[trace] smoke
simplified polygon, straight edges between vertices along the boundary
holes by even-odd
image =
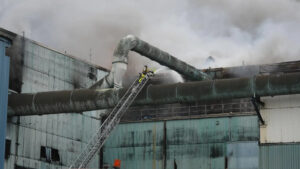
[[[300,2],[293,0],[254,0],[250,1],[232,0],[188,0],[184,1],[178,0],[157,1],[135,0],[124,1],[120,0],[103,1],[97,0],[82,1],[76,0],[53,0],[49,1],[31,0],[0,0],[1,4],[0,11],[0,26],[20,34],[24,31],[27,37],[45,44],[50,47],[63,51],[110,69],[113,51],[120,39],[128,34],[133,34],[148,42],[199,68],[204,67],[203,64],[208,56],[212,56],[215,60],[215,66],[235,66],[244,64],[257,64],[296,60],[300,57]],[[152,64],[148,59],[139,59],[138,63],[135,58],[142,58],[131,53],[129,64],[137,69],[142,69],[143,64]],[[93,55],[90,60],[89,54]]]

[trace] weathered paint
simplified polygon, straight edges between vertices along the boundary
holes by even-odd
[[[297,144],[261,144],[260,147],[260,156],[259,163],[260,169],[299,169],[300,167],[300,143],[295,143]]]
[[[168,146],[167,159],[167,169],[173,169],[174,167],[174,161],[176,164],[178,169],[179,168],[189,168],[208,169],[206,168],[213,169],[221,169],[225,168],[224,163],[225,165],[226,147],[226,143],[207,143],[205,144],[192,144],[176,145],[172,145]]]
[[[259,134],[257,116],[246,116],[244,117],[218,118],[213,118],[193,120],[188,120],[168,121],[167,124],[167,168],[173,168],[173,163],[175,159],[178,168],[199,168],[203,169],[210,168],[214,169],[225,168],[225,158],[228,145],[242,141],[247,141],[251,144],[256,142],[257,143]],[[231,161],[230,165],[235,167],[235,161]]]
[[[227,144],[227,153],[228,165],[228,169],[258,169],[259,167],[259,147],[258,142],[252,142],[254,141],[250,142],[234,142]]]
[[[103,152],[104,152],[104,163],[113,164],[114,159],[121,159],[121,168],[126,169],[138,169],[142,168],[147,169],[157,169],[162,168],[163,164],[162,158],[163,146],[163,122],[148,122],[150,123],[128,124],[122,124],[117,127],[111,134],[109,138],[106,142]]]
[[[104,147],[104,163],[112,164],[114,159],[121,159],[122,163],[122,168],[127,169],[135,169],[139,168],[150,169],[174,169],[174,160],[178,168],[201,168],[205,169],[209,168],[214,169],[225,168],[225,158],[228,153],[231,158],[232,156],[230,165],[232,169],[239,162],[247,162],[251,166],[255,166],[252,162],[256,160],[258,166],[258,146],[257,142],[259,138],[258,121],[257,116],[245,116],[243,117],[232,117],[185,120],[179,120],[160,122],[130,123],[124,124],[120,124],[115,131],[111,134]],[[247,154],[248,147],[256,149]],[[241,150],[237,151],[235,147],[240,146]],[[244,155],[237,160],[238,154]]]
[[[296,94],[300,93],[300,73],[286,73],[288,74],[274,75],[265,75],[248,78],[242,78],[226,79],[210,81],[203,81],[173,84],[169,85],[150,85],[141,92],[133,104],[135,105],[164,104],[173,103],[177,103],[218,100],[224,99],[245,98],[255,96],[270,96],[290,94]],[[102,90],[80,89],[82,90],[67,91],[49,92],[33,94],[17,94],[9,96],[9,115],[21,115],[44,114],[49,114],[71,112],[78,112],[111,108],[115,105],[127,89],[113,90]],[[20,102],[20,100],[25,100],[24,102]]]
[[[281,143],[300,142],[300,135],[299,131],[300,125],[299,121],[300,117],[300,109],[299,105],[300,101],[300,95],[290,95],[274,97],[265,97],[261,99],[266,105],[261,109],[262,117],[266,121],[266,125],[260,127],[261,134],[260,137],[260,143]]]
[[[81,151],[100,124],[99,119],[99,113],[95,111],[91,112],[85,112],[81,114],[64,114],[44,116],[19,117],[19,121],[16,117],[9,118],[7,125],[7,138],[12,140],[11,147],[12,154],[5,162],[5,169],[13,169],[15,164],[29,168],[43,169],[50,168],[66,168],[70,163]],[[102,71],[95,66],[86,63],[64,54],[45,47],[30,40],[26,39],[24,49],[24,64],[22,68],[22,93],[27,93],[58,90],[71,90],[75,88],[87,88],[98,79],[91,79],[88,75],[91,68],[96,69],[97,77],[102,78],[108,73]],[[40,146],[48,146],[59,150],[61,163],[49,163],[40,159]],[[88,167],[95,168],[99,167],[99,157],[98,154]]]
[[[0,86],[0,169],[4,169],[4,158],[5,148],[6,128],[7,112],[8,92],[9,78],[9,74],[10,58],[5,54],[6,48],[7,46],[8,48],[10,44],[9,40],[6,39],[2,37],[0,37],[0,77],[1,81]]]

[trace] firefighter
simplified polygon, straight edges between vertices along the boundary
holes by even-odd
[[[145,76],[145,74],[143,73],[139,73],[140,77],[139,75],[139,83],[141,83]]]
[[[145,76],[148,75],[152,75],[153,76],[154,75],[154,71],[153,71],[149,69],[148,69],[147,65],[145,65],[143,70],[142,73],[139,73],[140,77],[139,75],[139,83],[141,83]]]
[[[113,167],[115,169],[120,169],[121,161],[122,160],[116,159],[115,159]]]
[[[143,74],[145,74],[145,75],[149,73],[153,75],[155,73],[153,71],[149,69],[147,65],[145,65],[143,70]]]
[[[148,69],[147,65],[145,65],[142,72],[143,74],[147,74],[148,70]]]

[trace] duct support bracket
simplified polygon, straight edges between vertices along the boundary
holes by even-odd
[[[259,119],[262,125],[265,125],[265,121],[264,121],[262,116],[261,115],[260,110],[260,106],[264,106],[265,104],[265,103],[261,101],[259,96],[253,96],[252,98],[251,96],[251,101],[253,105]]]

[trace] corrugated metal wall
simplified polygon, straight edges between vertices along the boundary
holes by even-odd
[[[105,145],[104,152],[104,163],[113,164],[114,159],[118,158],[122,160],[121,163],[121,169],[137,169],[158,168],[162,168],[163,164],[162,157],[163,145],[163,122],[147,122],[149,123],[127,124],[122,124],[118,126],[116,130],[113,131]]]
[[[264,145],[260,145],[260,169],[299,169],[300,167],[300,144],[262,144]]]
[[[6,169],[13,169],[15,165],[22,166],[29,168],[44,169],[56,169],[65,168],[70,164],[71,160],[77,156],[81,151],[100,124],[98,113],[95,111],[91,112],[85,112],[82,114],[65,114],[53,115],[17,117],[11,118],[8,124],[7,131],[7,137],[12,140],[11,149],[12,153],[6,163]],[[62,90],[87,87],[96,81],[89,78],[88,74],[91,68],[95,69],[98,77],[100,78],[106,75],[107,72],[99,71],[93,66],[37,44],[27,39],[25,43],[22,93],[31,92]],[[58,149],[60,157],[60,162],[54,162],[50,163],[42,160],[40,156],[41,146],[44,146]],[[95,168],[99,167],[99,157],[98,154],[88,167]]]
[[[5,142],[6,134],[7,106],[8,91],[9,75],[10,58],[5,54],[6,47],[8,47],[10,43],[9,41],[1,37],[0,38],[0,77],[1,81],[0,86],[0,169],[3,169],[4,165]]]
[[[258,148],[259,130],[257,116],[244,116],[242,117],[230,117],[186,120],[179,120],[160,122],[132,123],[124,124],[119,125],[107,141],[104,148],[104,163],[112,164],[114,159],[121,159],[121,167],[124,169],[136,169],[140,168],[149,169],[173,169],[175,164],[179,168],[220,169],[225,169],[225,157],[228,157],[228,168],[233,169],[258,169]],[[247,163],[240,168],[243,162]],[[237,152],[237,147],[241,149]],[[249,149],[254,150],[249,152]]]

